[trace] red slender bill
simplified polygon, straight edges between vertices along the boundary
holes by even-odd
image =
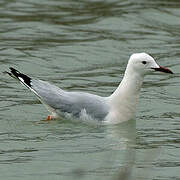
[[[173,72],[169,69],[165,67],[161,66],[158,67],[160,68],[151,68],[154,69],[156,71],[160,71],[161,72],[173,74]]]

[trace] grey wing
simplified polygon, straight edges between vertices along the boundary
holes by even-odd
[[[73,115],[74,116],[79,117],[82,111],[85,110],[85,112],[93,118],[98,119],[104,119],[108,112],[108,107],[106,103],[106,99],[103,97],[87,93],[81,92],[68,92],[61,89],[47,82],[39,80],[32,80],[32,88],[39,97],[41,101],[53,109],[59,114],[64,113],[69,113]]]
[[[87,93],[79,92],[68,92],[61,89],[47,82],[33,79],[26,75],[11,67],[10,68],[10,72],[5,71],[7,72],[6,73],[20,81],[20,82],[32,91],[39,99],[42,103],[44,103],[51,112],[62,113],[70,113],[75,116],[79,116],[83,109],[84,110],[92,117],[98,119],[104,119],[105,117],[108,113],[109,108],[106,102],[106,98],[91,94]]]

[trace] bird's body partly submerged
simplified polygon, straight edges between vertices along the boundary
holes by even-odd
[[[136,111],[136,107],[139,97],[140,90],[142,85],[143,81],[145,75],[154,71],[160,71],[172,74],[172,71],[164,67],[158,65],[152,57],[145,53],[138,53],[132,55],[129,60],[123,79],[118,87],[113,94],[108,97],[103,97],[96,95],[84,92],[71,92],[65,91],[56,86],[44,81],[40,80],[33,79],[24,74],[21,73],[14,68],[10,68],[11,72],[6,72],[11,76],[17,78],[20,82],[31,90],[47,108],[53,115],[48,119],[59,117],[69,117],[82,118],[94,119],[113,124],[118,123],[132,119],[134,116]]]
[[[71,92],[65,91],[47,82],[39,80],[32,80],[32,86],[31,88],[36,92],[39,97],[40,100],[46,105],[48,105],[48,109],[52,112],[53,112],[54,116],[72,116],[77,118],[82,117],[84,116],[82,115],[89,115],[94,119],[101,120],[99,119],[104,119],[108,112],[108,106],[106,102],[107,101],[105,97],[101,97],[96,95],[84,92]]]

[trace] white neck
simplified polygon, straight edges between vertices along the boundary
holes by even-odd
[[[122,121],[126,121],[133,118],[135,114],[137,102],[138,102],[140,90],[141,87],[143,82],[144,76],[140,74],[135,72],[130,68],[127,67],[124,77],[117,89],[114,92],[109,98],[110,109],[111,109],[106,119],[112,123],[112,122],[116,123],[116,121],[120,122]]]

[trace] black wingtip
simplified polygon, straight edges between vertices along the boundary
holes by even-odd
[[[8,68],[12,71],[16,71],[17,73],[17,70],[11,67]]]
[[[10,70],[10,72],[6,72],[11,76],[13,75],[15,77],[24,84],[29,87],[31,87],[31,78],[26,75],[21,73],[17,70],[11,67],[9,68]]]
[[[19,71],[11,67],[8,69],[12,70],[9,72],[16,77],[18,78],[20,73]]]

